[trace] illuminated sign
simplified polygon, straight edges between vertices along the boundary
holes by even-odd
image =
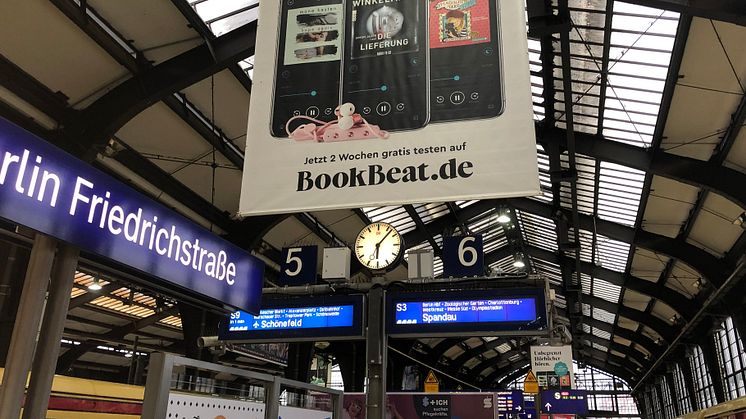
[[[432,293],[390,293],[387,297],[387,305],[388,333],[392,335],[419,335],[436,336],[459,335],[465,333],[491,334],[528,333],[547,331],[547,319],[543,289],[494,289],[477,291],[447,291]]]
[[[478,300],[450,301],[404,302],[396,303],[396,324],[408,324],[469,323],[525,321],[536,321],[536,300],[532,298],[514,299]]]
[[[330,296],[324,297],[267,300],[257,316],[240,311],[232,313],[221,327],[220,339],[237,341],[265,341],[313,340],[319,338],[329,338],[333,339],[362,337],[363,296]]]
[[[262,309],[257,317],[253,315],[239,311],[231,314],[228,330],[232,332],[239,331],[283,330],[340,327],[350,327],[353,323],[353,306],[349,305],[339,306],[307,307]]]
[[[496,406],[499,419],[506,418],[509,414],[516,413],[522,413],[524,410],[524,401],[523,392],[518,390],[508,391],[495,393],[496,397]]]
[[[542,412],[553,414],[577,414],[582,415],[588,413],[588,407],[587,392],[584,390],[558,390],[556,391],[542,391],[540,400],[542,405],[541,408]]]
[[[248,253],[98,170],[69,155],[30,133],[0,118],[0,217],[25,226],[159,278],[165,283],[160,286],[205,300],[210,298],[214,304],[227,305],[252,312],[258,312],[263,282],[264,264]]]

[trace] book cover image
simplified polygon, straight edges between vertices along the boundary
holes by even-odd
[[[487,43],[491,41],[489,0],[429,0],[430,48],[444,48]]]
[[[288,10],[285,41],[284,60],[285,65],[300,64],[314,62],[339,61],[342,53],[341,36],[343,29],[343,9],[341,4],[307,7]]]
[[[353,48],[350,55],[353,59],[376,56],[413,52],[419,50],[419,43],[417,29],[420,14],[418,1],[404,0],[351,0],[352,11]]]

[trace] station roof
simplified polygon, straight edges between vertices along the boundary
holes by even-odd
[[[281,247],[294,244],[349,245],[359,230],[370,221],[389,221],[403,233],[408,249],[434,249],[436,273],[443,272],[439,257],[444,234],[465,231],[484,234],[486,259],[493,272],[514,273],[513,259],[518,252],[528,260],[524,270],[547,278],[555,291],[559,318],[575,330],[576,358],[636,383],[689,325],[704,301],[739,271],[738,264],[746,249],[744,210],[746,203],[746,55],[746,17],[734,2],[645,0],[603,0],[529,1],[557,18],[534,16],[528,25],[530,65],[542,195],[530,198],[434,203],[236,219],[243,164],[258,11],[258,0],[134,0],[123,2],[99,0],[5,0],[0,5],[0,87],[0,115],[72,151],[96,150],[96,164],[201,224],[244,245],[277,269]],[[113,363],[111,354],[90,342],[96,336],[129,343],[134,335],[176,343],[181,336],[180,321],[172,303],[114,283],[103,297],[84,298],[91,271],[79,275],[66,331],[70,349],[85,344],[100,351],[81,351],[77,358],[92,365]],[[486,338],[436,339],[416,341],[407,350],[483,387],[507,383],[528,366],[528,339]],[[97,129],[72,144],[60,143],[58,133],[85,121],[98,121]],[[371,273],[357,267],[352,281],[369,282]],[[496,217],[508,212],[513,222],[501,225]],[[159,73],[172,75],[165,83],[153,84]],[[567,37],[552,30],[571,23]],[[402,266],[391,274],[396,278],[407,277]],[[557,181],[569,173],[576,183]],[[568,141],[574,141],[574,152],[568,152]]]

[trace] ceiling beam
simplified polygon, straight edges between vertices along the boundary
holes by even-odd
[[[135,332],[140,329],[154,324],[166,318],[174,315],[178,315],[178,307],[172,306],[159,311],[152,315],[121,326],[114,327],[108,332],[101,336],[101,342],[106,342],[107,339],[122,339],[127,335]],[[57,365],[57,373],[63,373],[69,370],[75,361],[90,350],[93,349],[101,343],[96,340],[89,340],[68,350],[59,357]]]
[[[656,283],[598,266],[589,262],[580,261],[581,272],[621,287],[625,287],[636,292],[661,300],[673,308],[685,318],[692,318],[696,310],[692,300],[672,289]],[[570,257],[536,247],[525,245],[524,249],[529,256],[559,265],[563,259]],[[485,264],[489,264],[508,256],[512,250],[508,247],[502,247],[487,253],[485,257]]]
[[[246,25],[216,39],[209,44],[203,44],[159,64],[123,82],[100,98],[82,112],[74,123],[64,129],[64,134],[68,140],[79,144],[83,152],[98,152],[117,131],[135,116],[155,103],[224,69],[229,65],[254,53],[257,25],[254,23]]]
[[[77,297],[71,299],[69,303],[68,310],[69,311],[75,308],[80,307],[98,298],[106,296],[112,292],[122,288],[122,285],[114,282],[110,282],[102,287],[99,291],[90,291]]]
[[[607,349],[616,351],[624,354],[642,366],[647,366],[650,361],[649,359],[645,359],[645,356],[640,352],[635,350],[630,352],[630,348],[626,346],[605,338],[600,337],[592,334],[586,334],[583,338],[591,343],[595,343],[607,347]]]
[[[77,111],[69,107],[66,96],[59,92],[54,92],[22,69],[0,54],[0,86],[4,87],[37,109],[51,118],[61,123],[71,120]]]
[[[579,214],[579,227],[587,231],[596,231],[600,234],[609,238],[682,260],[697,270],[714,284],[719,285],[724,281],[728,270],[723,261],[705,251],[682,240],[678,240],[643,230],[637,231],[633,228],[588,215]],[[549,219],[554,219],[558,210],[550,205],[526,198],[514,198],[506,200],[513,208]],[[567,209],[559,209],[563,214]]]
[[[472,358],[477,357],[487,351],[494,349],[499,346],[506,343],[510,344],[507,337],[500,337],[488,342],[484,342],[480,345],[466,350],[461,354],[454,358],[451,364],[454,368],[459,369]]]
[[[662,353],[661,346],[648,337],[640,333],[623,328],[618,328],[613,335],[630,341],[651,353],[654,357],[658,354]],[[593,328],[601,330],[611,334],[614,329],[614,325],[592,318],[588,316],[584,316],[584,324],[586,324]],[[563,314],[567,312],[563,309],[559,309],[557,312]],[[641,350],[640,352],[644,354]]]
[[[576,145],[578,153],[609,162],[614,163],[671,179],[700,188],[705,187],[729,199],[741,207],[746,208],[746,189],[742,187],[746,182],[746,173],[708,162],[673,154],[658,150],[649,150],[631,145],[605,139],[601,136],[582,133],[576,133]],[[559,128],[545,129],[537,125],[537,141],[545,145],[562,141],[564,137],[564,130]]]
[[[589,215],[579,214],[579,227],[589,231],[596,229],[598,233],[612,239],[648,249],[656,253],[678,258],[696,269],[715,284],[721,284],[729,270],[724,261],[691,244],[646,231],[637,231],[633,228],[601,219]],[[552,220],[556,219],[556,209],[551,205],[527,198],[513,198],[502,200],[484,200],[459,210],[456,214],[465,219],[470,219],[486,212],[497,208],[502,204],[507,204],[516,209]],[[425,224],[430,232],[441,231],[457,221],[454,214],[447,214],[433,221]],[[404,235],[404,240],[409,248],[427,240],[429,234],[421,229],[416,229]],[[744,174],[744,184],[746,184],[746,174]],[[567,211],[560,208],[561,212]],[[746,188],[741,188],[746,192]]]
[[[668,10],[697,17],[727,22],[742,26],[746,26],[746,3],[740,0],[625,0],[625,2],[642,6]]]
[[[510,383],[515,380],[528,373],[531,368],[530,364],[525,366],[520,367],[510,372],[506,375],[501,377],[496,380],[500,388],[507,389],[506,384]]]
[[[193,29],[208,42],[213,41],[216,37],[212,31],[204,21],[199,16],[191,5],[185,0],[171,0],[174,5],[185,18]],[[236,63],[228,67],[229,70],[249,93],[251,91],[252,81],[243,69]],[[259,6],[256,3],[254,7]]]

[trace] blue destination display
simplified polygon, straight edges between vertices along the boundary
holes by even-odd
[[[289,299],[268,299],[264,301],[259,315],[252,315],[241,311],[232,313],[221,326],[219,335],[221,340],[248,342],[271,342],[312,341],[321,338],[330,340],[363,338],[363,312],[364,298],[361,294],[340,296],[308,297]]]
[[[519,299],[475,300],[451,301],[433,301],[419,302],[413,301],[396,303],[396,324],[419,324],[470,323],[501,322],[523,322],[536,320],[536,300],[532,298],[521,298]]]
[[[570,414],[577,414],[582,415],[588,413],[587,391],[583,390],[553,390],[551,391],[542,391],[540,400],[542,404],[541,409],[543,413]]]
[[[518,390],[511,391],[497,392],[496,395],[496,400],[498,419],[507,418],[510,414],[517,413],[521,413],[525,410],[524,405],[524,399],[523,392]]]
[[[503,288],[499,289],[458,291],[387,293],[386,304],[387,331],[390,335],[402,337],[478,335],[531,334],[536,335],[545,334],[547,329],[547,315],[543,288]]]
[[[288,308],[262,309],[258,317],[241,311],[231,314],[228,331],[232,332],[245,331],[296,329],[328,328],[341,327],[352,327],[354,319],[354,309],[352,305],[343,306],[306,307]]]
[[[77,159],[28,132],[0,118],[0,217],[25,226],[156,277],[162,281],[161,287],[222,307],[226,305],[254,313],[259,312],[264,272],[264,263],[237,247],[89,165]]]

